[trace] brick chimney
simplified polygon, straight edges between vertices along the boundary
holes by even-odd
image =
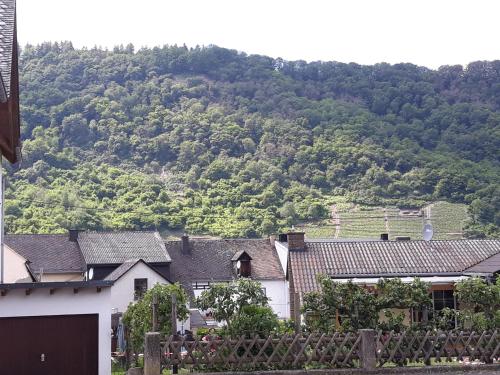
[[[69,241],[73,242],[77,242],[78,238],[79,230],[75,229],[69,229]]]
[[[187,234],[183,234],[181,237],[181,253],[189,253],[189,237]]]
[[[288,248],[290,251],[295,250],[304,250],[305,248],[305,233],[303,232],[291,232],[287,233],[287,238]]]

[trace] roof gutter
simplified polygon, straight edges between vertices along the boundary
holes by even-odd
[[[104,288],[113,286],[113,281],[97,280],[95,281],[82,281],[60,282],[43,282],[21,283],[16,283],[0,284],[0,290],[28,289],[39,289],[48,288],[52,289],[67,288]]]

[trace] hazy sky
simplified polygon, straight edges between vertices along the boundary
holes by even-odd
[[[168,44],[205,45],[213,44],[242,51],[293,60],[330,60],[368,64],[385,61],[390,63],[409,62],[434,68],[447,64],[466,64],[471,61],[500,59],[500,0],[253,0],[17,0],[18,38],[21,45],[46,41],[71,40],[76,47],[97,45],[107,47],[131,42],[137,47]]]

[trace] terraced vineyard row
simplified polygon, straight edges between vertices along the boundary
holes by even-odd
[[[339,218],[339,226],[338,239],[379,239],[381,233],[388,233],[391,240],[398,236],[408,236],[412,239],[421,240],[423,225],[427,222],[432,223],[434,230],[434,239],[462,239],[463,228],[467,218],[467,206],[462,204],[456,204],[445,202],[436,202],[420,210],[402,210],[393,207],[389,208],[361,206],[350,204],[336,205],[336,212]],[[334,238],[336,230],[334,220],[325,220],[320,223],[312,223],[300,225],[296,229],[305,231],[308,238]]]

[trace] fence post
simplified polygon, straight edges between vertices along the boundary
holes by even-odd
[[[295,334],[299,334],[301,331],[301,324],[300,303],[300,297],[298,292],[294,292],[293,295],[294,316],[293,318],[294,320]]]
[[[152,330],[153,332],[157,332],[159,331],[158,326],[158,296],[155,292],[153,295],[152,308]]]
[[[361,337],[359,358],[360,356],[361,367],[365,370],[372,370],[376,368],[376,344],[375,340],[376,334],[375,330],[371,329],[360,329],[358,332]]]
[[[145,334],[144,351],[144,375],[157,375],[161,374],[161,354],[160,337],[160,333],[156,332],[149,332]]]
[[[175,293],[173,293],[171,297],[171,329],[174,340],[176,340],[180,337],[177,334],[177,297]],[[172,373],[173,375],[178,374],[178,366],[179,365],[176,364],[172,365]]]

